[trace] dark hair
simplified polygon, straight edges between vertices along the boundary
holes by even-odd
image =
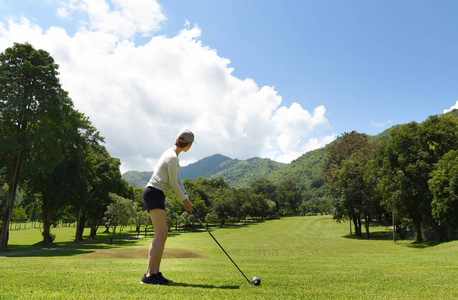
[[[181,148],[185,148],[187,145],[192,143],[192,142],[190,143],[182,142],[177,139],[175,143],[175,145]]]

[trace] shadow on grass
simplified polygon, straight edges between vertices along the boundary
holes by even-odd
[[[90,253],[99,250],[103,249],[107,249],[119,246],[130,246],[134,245],[139,241],[136,239],[131,239],[129,240],[122,240],[118,241],[114,240],[112,245],[108,243],[111,241],[98,241],[86,242],[82,241],[75,244],[65,243],[60,243],[48,246],[39,247],[39,248],[33,246],[28,248],[22,248],[9,251],[4,251],[0,252],[0,256],[13,257],[50,257],[61,256],[59,257],[71,256]]]
[[[370,234],[370,238],[368,239],[366,237],[364,233],[362,237],[358,237],[354,235],[350,235],[342,236],[343,238],[356,240],[372,240],[376,241],[378,240],[385,241],[390,240],[388,241],[393,241],[393,237],[392,232],[375,232]],[[406,244],[402,244],[406,247],[418,249],[424,249],[436,246],[441,244],[437,241],[434,241],[418,242],[411,240],[401,239],[399,239],[395,242],[409,242]]]
[[[408,247],[413,248],[419,249],[423,249],[436,246],[440,244],[439,242],[435,241],[428,241],[426,242],[413,242],[407,245]]]
[[[190,287],[196,288],[213,289],[238,289],[241,287],[237,286],[219,286],[204,284],[196,284],[180,283],[175,282],[168,284],[171,286]]]
[[[369,236],[369,240],[391,240],[393,239],[392,232],[384,231],[374,231],[376,232],[371,232]],[[353,234],[351,235],[346,235],[342,237],[349,239],[362,240],[367,240],[367,238],[365,232],[362,235],[362,237],[357,237],[357,236]]]

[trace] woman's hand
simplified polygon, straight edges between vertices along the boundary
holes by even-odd
[[[182,202],[185,209],[191,214],[193,213],[193,208],[194,210],[192,203],[188,200],[190,199],[184,199]]]

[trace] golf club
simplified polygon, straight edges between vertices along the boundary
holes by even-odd
[[[254,277],[252,281],[249,280],[237,265],[216,239],[211,233],[209,230],[203,223],[200,219],[194,207],[193,212],[193,213],[200,223],[203,226],[213,239],[223,251],[226,255],[236,267],[247,281],[249,281],[247,282],[256,286],[259,286],[261,282],[261,279]]]

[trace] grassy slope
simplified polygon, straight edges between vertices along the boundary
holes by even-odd
[[[147,248],[151,239],[141,239],[112,246],[106,245],[36,253],[32,256],[14,257],[0,257],[0,298],[36,298],[141,299],[147,298],[164,299],[389,299],[458,299],[457,264],[458,243],[454,242],[432,247],[424,247],[403,241],[396,244],[388,240],[358,240],[347,237],[349,224],[337,224],[329,217],[293,217],[259,223],[236,228],[214,229],[213,234],[249,278],[256,276],[262,279],[261,286],[255,287],[246,283],[241,275],[206,232],[199,232],[171,235],[166,246],[169,252],[185,251],[200,254],[201,258],[163,259],[162,270],[166,276],[174,280],[177,284],[170,286],[147,286],[138,284],[145,269],[146,260],[133,255],[129,258],[112,258],[105,253],[119,251],[132,254]],[[16,232],[12,232],[12,242],[21,243],[24,239],[15,239]],[[98,253],[106,254],[94,257]]]

